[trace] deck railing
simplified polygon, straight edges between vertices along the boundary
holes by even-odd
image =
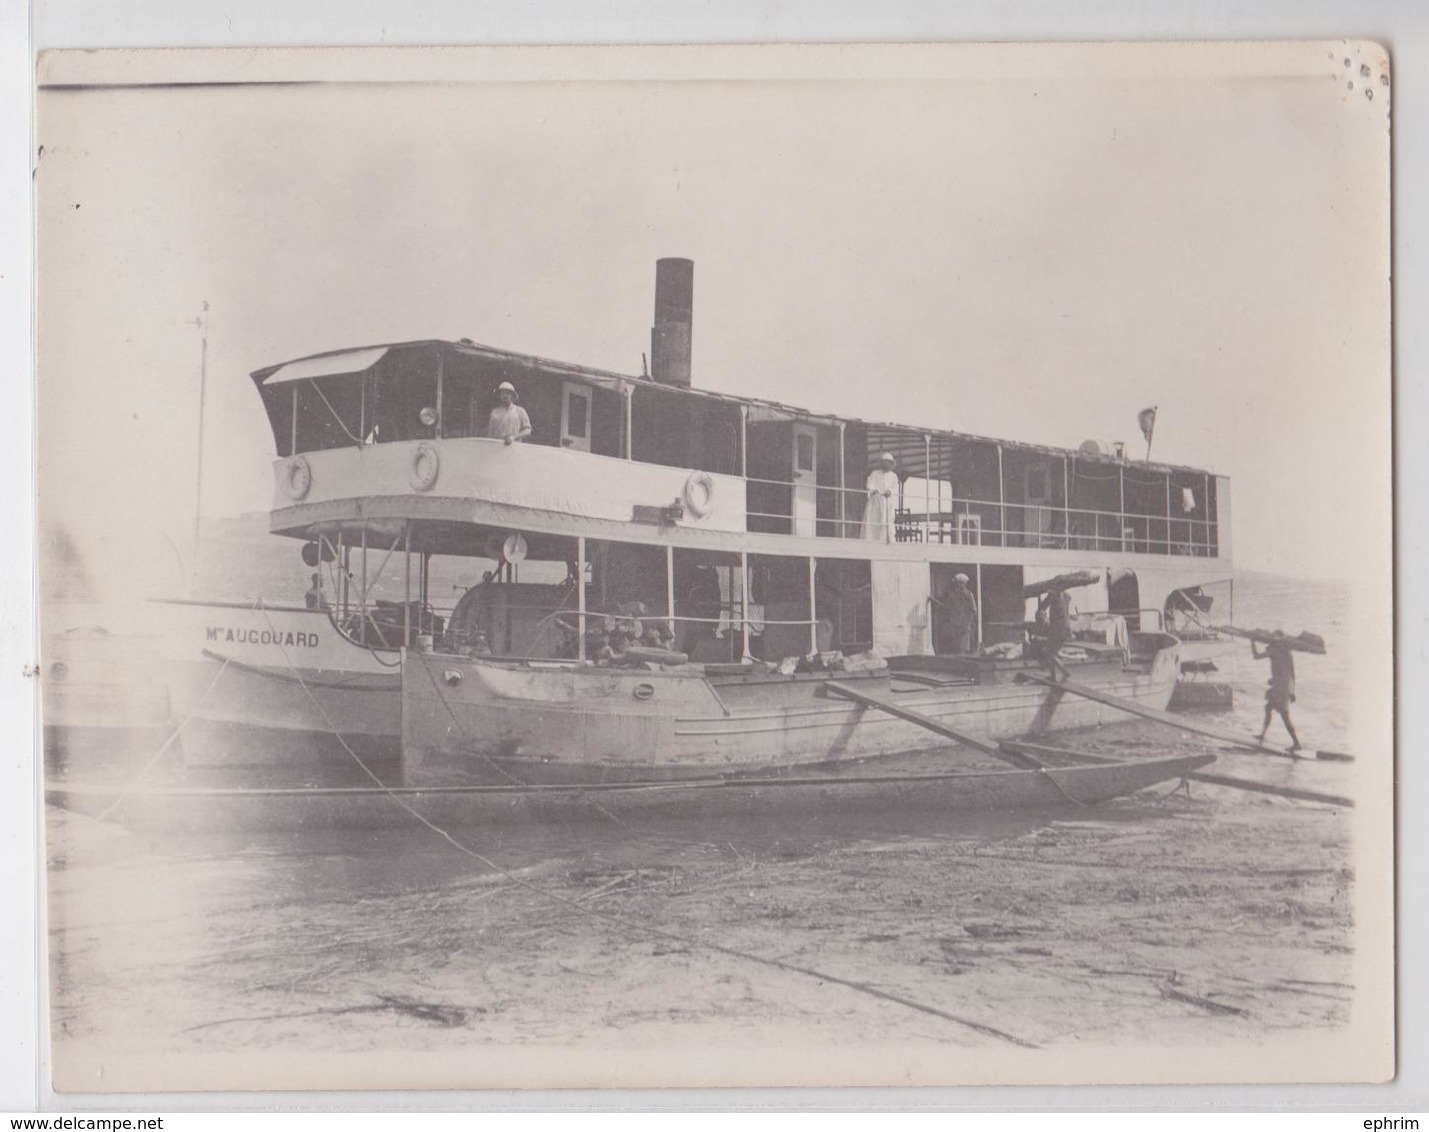
[[[861,489],[800,485],[785,481],[749,477],[748,529],[752,531],[893,542],[1117,552],[1177,556],[1216,557],[1218,553],[1218,525],[1209,519],[1163,514],[1148,514],[969,498],[918,499],[915,493],[892,498],[891,521],[871,527],[863,521],[869,493]]]

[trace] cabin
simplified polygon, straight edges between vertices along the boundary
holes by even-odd
[[[419,644],[500,655],[581,659],[629,634],[709,663],[879,650],[890,655],[936,654],[953,648],[940,603],[957,574],[966,574],[977,599],[976,648],[1022,640],[1030,614],[1023,587],[1068,570],[1094,568],[1103,581],[1083,595],[1082,612],[1122,612],[1135,627],[1158,628],[1175,593],[1230,576],[1229,480],[1204,470],[1134,460],[1090,442],[1075,450],[823,414],[766,400],[702,390],[691,385],[692,265],[686,260],[660,260],[649,375],[614,373],[476,344],[426,340],[330,352],[258,370],[252,376],[272,427],[276,452],[272,531],[303,540],[307,564],[326,564],[339,627],[372,648]],[[526,442],[508,445],[486,434],[501,383],[512,383],[533,427]],[[893,457],[896,486],[885,522],[866,523],[867,478],[885,452]],[[389,585],[400,571],[400,599],[377,603],[376,578]],[[437,600],[455,584],[463,593],[450,609]]]

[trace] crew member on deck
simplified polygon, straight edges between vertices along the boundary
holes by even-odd
[[[1271,666],[1271,674],[1265,697],[1265,706],[1262,730],[1257,738],[1263,743],[1274,713],[1279,713],[1292,740],[1291,752],[1301,750],[1301,745],[1290,718],[1290,704],[1295,701],[1295,671],[1292,651],[1284,641],[1277,639],[1267,643],[1264,652],[1260,651],[1255,641],[1250,642],[1254,659],[1269,659]],[[1276,632],[1276,638],[1284,637],[1282,633]]]
[[[879,458],[879,467],[870,471],[866,482],[867,498],[863,520],[863,539],[893,543],[894,537],[895,499],[900,485],[895,470],[895,458],[885,451]]]
[[[954,578],[952,585],[942,598],[932,597],[933,603],[940,608],[942,614],[940,628],[946,630],[939,633],[939,642],[945,650],[958,654],[972,653],[978,616],[978,609],[975,596],[968,588],[969,576],[959,572]]]
[[[501,382],[496,391],[500,403],[490,413],[487,435],[490,438],[503,440],[506,445],[527,440],[532,434],[532,426],[527,411],[516,403],[517,397],[515,387],[509,382]]]
[[[322,580],[320,573],[312,573],[311,578],[311,585],[305,596],[305,605],[308,610],[328,610],[328,603],[323,590]]]

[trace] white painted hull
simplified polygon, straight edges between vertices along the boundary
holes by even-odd
[[[391,760],[398,755],[400,731],[400,677],[397,657],[353,644],[339,633],[325,612],[283,608],[258,608],[222,603],[162,603],[171,623],[165,667],[174,722],[182,727],[180,740],[186,765],[202,767],[267,767],[300,771],[333,762],[355,765],[352,754],[364,759]]]

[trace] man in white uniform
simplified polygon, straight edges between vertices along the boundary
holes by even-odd
[[[894,523],[895,501],[899,486],[898,478],[894,470],[895,460],[891,454],[884,452],[879,458],[879,466],[870,472],[866,481],[867,497],[863,520],[863,539],[890,543],[894,541]]]
[[[496,388],[500,404],[490,412],[487,436],[494,439],[502,439],[506,445],[529,438],[532,433],[532,426],[528,415],[522,407],[516,404],[516,390],[510,382],[503,382]]]

